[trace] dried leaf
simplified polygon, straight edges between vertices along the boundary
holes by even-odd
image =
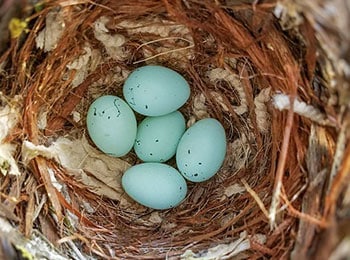
[[[252,236],[248,236],[246,232],[242,232],[240,235],[240,238],[228,244],[221,244],[211,248],[207,249],[203,252],[195,253],[190,250],[186,250],[184,254],[180,256],[182,260],[204,260],[225,259],[232,259],[232,257],[236,256],[240,253],[250,249],[250,239],[253,239],[263,245],[266,241],[266,236],[261,234],[256,234]]]
[[[117,34],[111,35],[108,30],[106,26],[109,20],[110,19],[102,15],[94,24],[94,34],[95,38],[101,42],[104,46],[106,50],[106,51],[111,58],[119,60],[123,60],[126,56],[127,58],[127,53],[124,51],[123,46],[125,44],[126,40],[125,36],[121,34]]]
[[[46,24],[45,28],[41,31],[39,33],[35,40],[36,42],[36,47],[42,49],[46,52],[53,50],[56,46],[62,35],[65,27],[65,23],[64,21],[62,12],[52,11],[46,15]]]
[[[236,183],[232,185],[231,185],[226,188],[225,188],[224,192],[225,196],[230,197],[236,194],[238,194],[242,193],[246,191],[245,187],[242,186]]]
[[[83,183],[91,190],[97,194],[102,195],[115,200],[121,200],[121,198],[124,193],[121,184],[121,176],[130,166],[128,163],[118,158],[108,156],[90,146],[85,137],[73,141],[63,137],[61,137],[54,142],[51,146],[47,147],[40,145],[35,145],[27,141],[23,142],[22,153],[24,162],[28,163],[32,159],[39,155],[40,155],[49,159],[54,159],[67,169],[69,174],[72,174],[75,178]]]
[[[67,68],[70,70],[76,70],[76,73],[72,82],[72,86],[75,87],[81,84],[86,78],[89,73],[95,70],[100,63],[101,61],[101,56],[99,51],[97,50],[93,50],[90,46],[86,46],[82,49],[84,49],[85,53],[81,55],[76,59],[68,64],[67,63]]]

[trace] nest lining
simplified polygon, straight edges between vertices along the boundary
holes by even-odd
[[[19,181],[8,176],[2,177],[12,190],[21,187],[26,190],[27,197],[22,204],[11,204],[21,220],[18,227],[27,236],[36,227],[53,242],[60,241],[61,250],[68,247],[73,256],[72,247],[83,252],[104,257],[151,259],[169,257],[190,259],[194,257],[215,255],[218,245],[227,247],[216,255],[230,257],[239,253],[241,257],[258,258],[263,256],[280,258],[293,249],[294,234],[298,231],[298,218],[324,227],[324,220],[319,217],[301,213],[302,195],[305,191],[309,168],[306,157],[310,155],[310,138],[326,138],[325,154],[330,157],[334,155],[335,124],[331,119],[336,113],[329,102],[332,98],[327,81],[323,76],[314,73],[320,61],[316,59],[315,48],[307,49],[307,43],[317,43],[308,23],[304,23],[302,29],[284,31],[272,13],[274,4],[227,6],[208,1],[201,3],[194,1],[130,1],[105,1],[100,4],[85,2],[53,1],[46,4],[44,9],[33,16],[32,26],[21,47],[15,45],[0,59],[5,71],[17,71],[16,79],[12,82],[8,76],[3,84],[9,97],[19,93],[23,98],[23,106],[19,111],[24,116],[19,126],[11,130],[8,139],[21,145],[18,154],[25,165]],[[135,68],[147,64],[157,64],[167,66],[181,73],[191,84],[191,98],[181,110],[188,121],[188,127],[200,118],[215,117],[223,124],[227,134],[228,148],[224,165],[216,176],[207,182],[189,185],[189,192],[185,201],[177,208],[165,211],[150,210],[131,201],[120,188],[120,177],[126,168],[139,162],[134,153],[122,158],[111,158],[98,152],[85,137],[85,118],[88,105],[97,97],[106,94],[122,95],[122,85],[128,74]],[[270,97],[282,92],[288,103],[280,111],[274,107]],[[232,249],[234,241],[249,244],[243,252]],[[294,113],[289,109],[296,96],[301,108]],[[323,82],[316,93],[313,84],[316,80]],[[276,197],[277,183],[284,183]]]

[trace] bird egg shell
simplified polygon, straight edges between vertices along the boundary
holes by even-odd
[[[146,162],[164,162],[168,160],[175,155],[177,147],[179,141],[186,129],[185,120],[183,116],[178,110],[169,114],[157,117],[147,117],[138,125],[137,135],[134,147],[135,152],[140,159]]]
[[[148,65],[136,69],[129,75],[124,84],[123,89],[124,98],[133,109],[140,114],[148,116],[159,116],[171,113],[181,107],[188,99],[190,95],[190,87],[184,77],[177,72],[166,67],[155,65]]]
[[[218,120],[211,118],[206,118],[199,121],[186,130],[179,142],[176,153],[176,159],[177,167],[183,176],[190,181],[195,182],[201,182],[210,179],[219,170],[223,163],[226,152],[226,137],[224,129],[220,122]]]
[[[116,96],[110,95],[106,95],[98,98],[90,105],[87,115],[87,129],[90,137],[97,147],[103,152],[112,156],[118,157],[126,155],[133,147],[135,141],[137,129],[137,122],[134,113],[125,101]]]
[[[165,210],[177,206],[183,201],[186,196],[187,190],[187,185],[185,180],[181,174],[174,168],[168,165],[160,163],[143,163],[131,167],[122,175],[122,186],[126,193],[135,201],[147,207],[159,210]]]

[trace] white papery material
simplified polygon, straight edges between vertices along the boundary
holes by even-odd
[[[294,113],[307,118],[321,125],[332,125],[332,124],[324,113],[323,114],[320,110],[313,106],[309,105],[295,97],[293,104],[293,109]],[[287,110],[291,108],[291,102],[292,98],[288,95],[280,93],[276,94],[272,97],[272,102],[275,108],[282,111],[283,110]]]
[[[13,100],[8,100],[4,97],[2,92],[0,92],[0,97],[2,101],[7,104],[4,107],[0,108],[0,172],[4,175],[8,174],[13,175],[19,175],[20,173],[17,163],[14,157],[17,145],[15,144],[5,142],[6,137],[10,134],[11,130],[16,126],[19,121],[20,117],[19,108],[20,110],[19,101],[20,97],[16,96]]]

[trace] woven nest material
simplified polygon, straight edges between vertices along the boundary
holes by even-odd
[[[0,120],[1,154],[1,223],[11,231],[0,230],[7,242],[23,253],[54,259],[74,258],[177,259],[286,258],[327,257],[337,252],[334,248],[349,235],[337,232],[344,226],[349,212],[350,194],[348,187],[350,167],[349,122],[349,86],[346,79],[349,68],[345,54],[349,51],[349,37],[340,33],[338,23],[329,24],[329,17],[323,16],[324,6],[313,3],[262,1],[188,1],[128,0],[81,1],[57,0],[37,4],[27,13],[26,20],[10,20],[11,42],[0,58],[0,87],[2,91]],[[214,178],[202,183],[189,183],[189,192],[184,202],[178,207],[164,211],[151,210],[132,201],[124,192],[120,184],[122,174],[129,167],[140,162],[133,152],[122,158],[113,158],[99,152],[88,138],[85,121],[87,109],[95,98],[107,94],[122,96],[123,83],[131,70],[146,64],[164,65],[181,73],[191,85],[191,98],[181,109],[189,126],[199,119],[210,117],[217,118],[226,130],[228,146],[224,164]],[[340,7],[347,1],[339,1],[333,5]]]

